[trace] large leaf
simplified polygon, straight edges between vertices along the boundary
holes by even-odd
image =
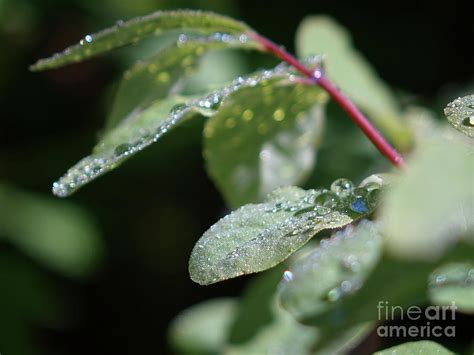
[[[377,355],[407,354],[428,355],[432,355],[436,354],[441,355],[449,355],[453,353],[442,346],[434,342],[430,341],[417,341],[415,342],[410,342],[395,346],[375,353]]]
[[[452,263],[444,265],[437,269],[430,275],[429,284],[429,296],[432,303],[439,305],[452,305],[453,302],[460,311],[468,313],[474,313],[474,263]]]
[[[291,74],[286,66],[279,66],[272,70],[260,72],[245,78],[239,77],[228,86],[212,92],[205,96],[197,98],[186,98],[175,96],[162,100],[155,101],[142,111],[139,110],[130,115],[118,125],[105,134],[94,149],[93,153],[80,161],[74,166],[57,182],[53,183],[53,193],[61,197],[69,195],[84,185],[119,166],[123,161],[157,141],[162,135],[196,114],[209,116],[215,113],[221,102],[226,96],[243,88],[257,85],[261,82],[273,78],[279,78],[287,81]]]
[[[470,96],[460,97],[448,104],[444,111],[447,118],[450,123],[454,127],[459,131],[467,135],[472,138],[474,137],[474,95],[468,95]]]
[[[327,73],[361,108],[369,113],[376,124],[399,148],[404,149],[408,147],[411,141],[410,132],[399,119],[399,107],[393,94],[388,87],[380,78],[367,60],[357,50],[352,47],[350,35],[348,31],[329,17],[325,16],[312,16],[306,18],[300,25],[297,31],[296,40],[296,46],[297,54],[302,57],[319,53],[326,54],[325,69]]]
[[[220,39],[225,42],[232,41],[232,35],[236,35],[241,43],[248,43],[248,38],[244,33],[251,29],[243,23],[224,16],[208,12],[181,10],[179,11],[161,11],[142,17],[137,18],[124,22],[119,22],[114,26],[94,34],[88,34],[77,44],[66,49],[62,52],[56,54],[49,58],[40,60],[30,68],[36,71],[54,68],[81,61],[96,56],[113,49],[136,43],[149,36],[160,35],[164,32],[174,30],[185,31],[189,30],[203,35],[224,32]]]
[[[453,140],[447,140],[438,138],[421,141],[417,150],[408,162],[408,167],[387,194],[382,210],[382,218],[389,252],[401,258],[417,260],[433,260],[440,257],[451,245],[464,236],[473,243],[474,233],[474,169],[474,156],[472,148]]]
[[[349,226],[343,231],[338,232],[329,239],[321,239],[320,246],[301,258],[296,260],[289,270],[280,287],[280,297],[283,307],[299,318],[310,313],[314,316],[326,309],[341,298],[346,297],[357,290],[376,265],[382,253],[382,238],[375,224],[363,220],[356,228]]]
[[[0,189],[0,235],[6,236],[8,241],[32,258],[53,270],[69,276],[82,276],[94,270],[102,255],[103,247],[96,227],[87,214],[79,208],[64,201],[59,201],[46,197],[24,192],[7,185],[1,184]]]
[[[187,309],[179,314],[170,325],[169,338],[173,348],[181,354],[219,354],[225,345],[230,327],[235,317],[238,304],[237,300],[232,298],[219,298],[209,300],[198,304]]]
[[[318,232],[322,230],[342,227],[372,212],[376,205],[378,192],[383,180],[378,176],[373,176],[355,189],[352,183],[345,179],[339,179],[332,184],[331,191],[324,189],[306,191],[295,187],[282,188],[272,192],[264,203],[246,205],[222,219],[210,228],[196,244],[191,255],[189,267],[191,277],[196,283],[209,284],[246,274],[258,272],[275,266],[301,247]]]
[[[211,49],[222,48],[234,46],[245,46],[241,42],[229,41],[224,42],[216,36],[208,37],[198,37],[181,35],[177,44],[165,48],[151,58],[137,63],[128,70],[124,74],[114,101],[113,109],[109,116],[106,129],[111,129],[128,116],[136,116],[137,112],[144,110],[156,99],[165,98],[178,92],[183,83],[183,79],[193,74],[201,57]]]
[[[223,102],[217,113],[207,121],[204,133],[204,155],[206,159],[208,171],[229,204],[235,208],[246,203],[262,201],[266,195],[277,187],[298,184],[312,170],[315,160],[316,147],[322,131],[323,121],[323,105],[328,97],[319,87],[302,85],[290,82],[286,83],[269,81],[256,86],[242,89],[228,96]]]

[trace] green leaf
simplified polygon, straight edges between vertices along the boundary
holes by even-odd
[[[279,189],[270,194],[264,203],[246,205],[222,219],[210,228],[195,245],[191,255],[189,267],[191,277],[196,283],[209,284],[246,274],[262,271],[275,266],[301,247],[319,231],[342,227],[372,212],[376,206],[378,191],[384,181],[378,176],[373,176],[355,189],[352,183],[345,179],[336,180],[332,185],[330,190],[323,189],[306,191],[295,187],[288,187]]]
[[[129,115],[133,116],[145,109],[155,100],[165,98],[179,92],[183,79],[193,74],[202,56],[211,49],[230,47],[236,45],[231,42],[226,42],[200,37],[187,36],[185,41],[182,35],[177,44],[165,48],[151,58],[137,63],[124,73],[114,103],[112,111],[108,118],[106,130],[110,130]],[[238,46],[244,46],[239,42]]]
[[[369,113],[377,126],[402,150],[410,146],[411,139],[410,132],[399,118],[399,106],[393,94],[385,83],[381,79],[364,56],[353,48],[349,32],[339,24],[329,17],[325,16],[312,16],[304,19],[297,30],[296,41],[296,50],[299,57],[321,53],[326,54],[325,71],[363,110]]]
[[[467,135],[472,138],[474,137],[474,95],[468,95],[470,96],[460,97],[448,104],[444,111],[447,118],[451,125],[459,131]]]
[[[228,344],[236,345],[248,342],[257,335],[260,331],[276,321],[276,317],[274,303],[275,295],[278,284],[284,271],[285,265],[281,264],[272,269],[255,276],[246,286],[240,300],[237,313],[230,329],[228,340]]]
[[[38,71],[60,67],[72,63],[76,63],[126,45],[135,44],[147,37],[160,35],[167,31],[191,31],[203,35],[217,34],[223,42],[232,42],[239,41],[246,44],[249,40],[244,33],[250,31],[249,27],[243,23],[224,16],[208,12],[184,10],[177,11],[160,11],[146,16],[135,18],[125,22],[120,21],[114,26],[97,33],[87,35],[77,44],[66,49],[62,52],[56,54],[49,58],[40,60],[31,66],[31,70]]]
[[[83,276],[94,270],[100,260],[103,250],[103,246],[95,225],[84,211],[69,203],[21,191],[5,184],[0,184],[0,233],[6,236],[8,241],[17,247],[29,256],[52,270],[59,272],[67,276]]]
[[[0,329],[0,345],[2,353],[29,355],[38,354],[39,340],[32,335],[32,324],[37,329],[41,326],[58,329],[69,321],[64,318],[64,294],[60,298],[50,277],[29,260],[17,253],[13,253],[7,248],[0,248],[0,276],[2,291],[0,295],[0,312],[1,316]]]
[[[93,153],[80,161],[74,166],[57,182],[53,183],[53,193],[61,197],[68,196],[81,187],[100,176],[114,169],[127,159],[157,141],[163,135],[188,119],[198,114],[206,116],[211,116],[219,109],[219,105],[224,98],[230,94],[246,87],[251,87],[257,85],[262,81],[273,79],[289,80],[291,73],[286,66],[279,66],[274,69],[260,72],[245,78],[240,77],[234,80],[229,86],[216,90],[205,96],[197,98],[186,98],[174,96],[161,100],[156,100],[145,109],[133,113],[104,135],[95,148]]]
[[[225,99],[216,114],[207,121],[204,132],[204,153],[209,173],[230,206],[237,207],[246,203],[262,201],[266,195],[277,187],[298,184],[305,178],[312,169],[315,162],[315,155],[323,124],[323,105],[328,97],[319,87],[272,80],[234,92]]]
[[[283,271],[283,267],[277,267],[254,278],[245,290],[240,302],[238,312],[231,331],[229,341],[224,353],[229,354],[267,354],[271,353],[286,354],[312,354],[316,346],[320,353],[345,353],[356,345],[367,333],[371,328],[366,325],[362,325],[338,334],[325,334],[317,328],[304,326],[297,322],[282,309],[276,297],[277,286],[282,274],[286,275]],[[303,248],[300,253],[305,253]],[[299,254],[295,253],[292,257]]]
[[[233,323],[227,345],[222,353],[235,355],[240,354],[266,354],[270,353],[287,354],[309,354],[311,348],[318,336],[317,329],[304,326],[295,321],[291,316],[280,307],[275,298],[276,288],[283,272],[283,267],[277,267],[255,277],[246,288],[239,304],[237,315]]]
[[[442,346],[434,342],[430,341],[417,341],[415,342],[410,342],[395,346],[375,353],[377,355],[407,354],[427,355],[431,355],[435,354],[442,355],[455,354]]]
[[[236,314],[237,306],[237,300],[230,298],[216,298],[200,303],[187,309],[179,314],[171,323],[169,333],[169,340],[174,349],[181,354],[220,354],[225,344],[229,329]]]
[[[444,265],[437,269],[430,275],[429,282],[429,296],[432,303],[438,305],[450,305],[454,302],[455,306],[461,311],[467,313],[474,313],[474,263],[452,263]]]
[[[321,239],[320,246],[301,258],[296,260],[290,267],[280,287],[280,297],[283,307],[298,318],[309,314],[313,316],[324,311],[340,298],[349,296],[357,290],[376,265],[382,253],[382,238],[376,225],[368,221],[362,221],[357,227],[349,226],[344,230],[336,233],[329,239]]]
[[[383,309],[387,305],[395,305],[403,308],[416,304],[422,304],[427,302],[427,280],[432,270],[446,262],[454,262],[472,260],[473,252],[473,247],[461,242],[449,251],[441,260],[432,262],[397,259],[385,252],[373,270],[356,292],[352,293],[349,297],[342,297],[338,300],[328,305],[327,309],[323,309],[313,314],[303,314],[299,319],[302,323],[320,327],[329,333],[338,332],[342,329],[347,329],[363,322],[378,320],[392,320]]]
[[[400,258],[418,260],[433,260],[439,258],[451,245],[464,236],[474,242],[472,238],[474,234],[474,203],[474,182],[473,175],[474,157],[472,148],[452,140],[444,140],[438,137],[430,140],[421,141],[418,148],[408,163],[408,167],[387,194],[381,216],[387,240],[388,251]]]

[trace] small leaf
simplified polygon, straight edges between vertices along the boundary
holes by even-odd
[[[472,175],[474,163],[474,156],[470,148],[455,141],[442,139],[438,137],[420,142],[417,150],[411,158],[408,167],[386,195],[381,217],[383,222],[384,232],[387,236],[387,245],[389,252],[400,258],[418,260],[434,260],[443,255],[449,247],[465,236],[473,243],[474,227],[474,206],[472,202],[474,198],[474,189]]]
[[[240,90],[228,96],[221,105],[218,112],[207,121],[204,132],[204,153],[209,173],[230,205],[236,207],[246,203],[262,201],[267,194],[276,188],[282,186],[299,184],[312,169],[315,161],[315,150],[322,132],[323,120],[323,106],[328,96],[318,87],[274,80]]]
[[[448,350],[442,346],[436,343],[431,341],[427,341],[423,340],[423,341],[410,342],[399,345],[374,353],[374,354],[379,355],[407,354],[428,355],[432,355],[436,354],[441,355],[449,355],[454,353]]]
[[[46,197],[24,192],[2,183],[0,187],[0,233],[6,236],[8,241],[29,256],[49,268],[68,276],[84,276],[91,272],[101,259],[103,248],[97,229],[87,214],[75,206],[63,201],[59,201]]]
[[[209,284],[246,274],[262,271],[275,266],[301,247],[320,230],[339,228],[372,212],[376,205],[378,192],[383,180],[377,182],[370,180],[362,186],[354,188],[351,182],[345,179],[339,179],[332,184],[331,191],[324,189],[306,191],[295,187],[282,188],[270,194],[264,203],[246,205],[222,219],[209,229],[196,244],[191,255],[189,267],[191,277],[196,283]]]
[[[182,354],[217,354],[221,352],[226,342],[229,329],[236,314],[238,303],[236,299],[230,298],[219,298],[206,301],[193,306],[180,313],[171,323],[169,333],[169,340],[175,350]]]
[[[470,263],[450,263],[452,264],[447,264],[437,269],[430,275],[429,284],[429,296],[432,302],[437,305],[452,305],[454,303],[458,310],[467,313],[474,313],[474,264]]]
[[[341,298],[346,297],[357,291],[366,277],[372,271],[381,255],[382,251],[382,238],[375,224],[368,221],[363,221],[356,227],[348,226],[345,230],[338,232],[329,239],[321,239],[320,246],[301,258],[296,260],[290,267],[288,272],[291,277],[284,278],[280,287],[280,297],[283,307],[298,318],[310,314],[314,316],[326,309]]]
[[[208,116],[213,115],[219,107],[220,103],[226,96],[243,88],[257,85],[261,82],[273,78],[279,78],[286,81],[291,74],[286,66],[278,66],[274,69],[260,72],[245,78],[240,77],[233,81],[230,85],[199,98],[186,98],[174,96],[167,99],[154,101],[150,106],[143,110],[130,115],[113,129],[105,134],[94,149],[93,154],[81,160],[74,166],[57,182],[53,183],[53,193],[61,197],[68,196],[81,187],[100,176],[114,169],[127,159],[155,142],[163,135],[183,122],[197,114]]]
[[[459,131],[467,135],[472,138],[474,137],[474,95],[468,95],[470,96],[460,97],[448,104],[444,111],[445,115],[452,126]]]
[[[38,71],[60,67],[72,63],[76,63],[126,45],[135,44],[147,37],[160,35],[167,31],[175,30],[184,31],[193,31],[202,35],[217,34],[223,42],[232,42],[239,41],[246,44],[249,40],[244,33],[251,29],[243,23],[224,16],[208,12],[181,10],[179,11],[160,11],[146,16],[135,18],[125,22],[120,21],[114,26],[97,33],[87,35],[77,44],[66,49],[62,52],[56,54],[49,58],[40,60],[31,66],[31,70]],[[233,35],[238,35],[234,39]]]
[[[399,113],[399,106],[394,95],[386,84],[381,79],[365,57],[352,46],[350,35],[346,29],[329,17],[325,16],[312,16],[304,19],[297,30],[296,39],[296,50],[298,55],[302,57],[321,53],[325,55],[325,71],[361,108],[369,113],[377,126],[402,149],[407,148],[410,144],[411,139],[409,130],[398,117]]]

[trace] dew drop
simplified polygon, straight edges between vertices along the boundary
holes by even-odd
[[[346,280],[342,282],[340,287],[342,292],[344,293],[348,293],[348,292],[352,291],[353,286],[351,282],[347,280]]]
[[[116,156],[120,156],[128,153],[132,146],[130,144],[126,143],[118,145],[114,150],[114,153]]]
[[[327,297],[328,301],[333,302],[339,300],[342,294],[341,289],[337,287],[333,289],[328,292]]]
[[[279,108],[275,110],[273,114],[273,117],[275,121],[279,122],[283,120],[284,120],[285,116],[285,111],[281,108]]]
[[[339,201],[339,199],[337,195],[333,192],[328,191],[320,194],[315,198],[314,202],[316,205],[325,207],[332,208],[336,207]]]
[[[251,121],[254,115],[253,111],[249,109],[246,109],[242,114],[242,119],[247,122]]]
[[[335,180],[331,185],[331,191],[342,197],[346,196],[350,193],[354,186],[352,182],[350,180],[343,178],[342,178]]]
[[[162,72],[157,76],[157,80],[162,83],[168,83],[170,80],[170,76],[168,72]]]
[[[283,275],[283,279],[287,282],[289,282],[293,280],[294,279],[294,275],[291,271],[287,270],[285,271],[284,271]]]

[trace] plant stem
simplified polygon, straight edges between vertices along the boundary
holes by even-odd
[[[403,158],[390,144],[384,137],[349,99],[324,75],[320,68],[313,70],[309,69],[283,48],[279,46],[270,40],[256,33],[250,33],[249,37],[262,45],[266,51],[273,54],[287,63],[292,66],[302,74],[311,80],[315,84],[317,84],[327,92],[331,97],[348,115],[356,124],[376,147],[394,166],[401,168],[405,166]]]

